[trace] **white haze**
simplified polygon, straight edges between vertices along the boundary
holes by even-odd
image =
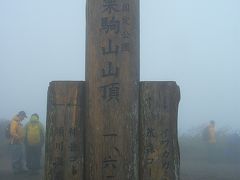
[[[205,124],[210,120],[215,120],[217,127],[228,127],[238,131],[240,125],[239,105],[240,95],[240,85],[239,81],[240,73],[240,20],[240,0],[201,0],[196,1],[188,0],[179,1],[175,0],[164,1],[160,0],[141,0],[141,80],[148,80],[163,81],[167,80],[176,81],[181,90],[181,101],[179,107],[179,115],[178,122],[180,132]],[[45,121],[48,83],[54,80],[84,80],[85,58],[85,0],[60,1],[54,0],[49,1],[45,0],[38,1],[24,0],[0,0],[0,118],[10,118],[20,110],[24,110],[29,114],[36,112],[40,114],[42,120]]]

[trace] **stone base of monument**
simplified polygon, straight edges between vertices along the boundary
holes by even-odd
[[[138,132],[138,137],[134,148],[129,150],[129,152],[135,151],[129,159],[125,159],[126,155],[120,151],[121,147],[108,146],[114,149],[114,153],[107,158],[105,154],[106,147],[101,147],[104,145],[97,143],[91,143],[91,148],[95,151],[85,151],[86,143],[86,124],[88,120],[86,114],[88,111],[86,104],[87,99],[85,90],[86,82],[66,81],[55,81],[50,83],[48,91],[47,119],[46,138],[45,163],[45,180],[104,180],[108,179],[113,180],[148,180],[152,179],[175,180],[179,180],[179,169],[180,159],[177,132],[177,120],[178,106],[180,98],[180,92],[179,88],[175,82],[168,81],[164,82],[157,81],[153,82],[140,82],[139,87],[139,121],[134,132]],[[86,157],[93,157],[98,164],[91,164],[89,169],[89,163],[86,171]],[[117,141],[116,134],[108,134],[113,144],[117,143]],[[138,162],[134,167],[129,167],[127,163],[131,159]],[[96,179],[93,179],[96,169],[103,174]],[[99,151],[102,156],[95,156],[92,152]],[[88,135],[93,132],[96,128],[88,129]],[[120,137],[125,135],[120,132],[117,136]],[[119,179],[125,175],[126,179]],[[92,142],[98,142],[97,138]],[[105,118],[100,121],[106,121]]]

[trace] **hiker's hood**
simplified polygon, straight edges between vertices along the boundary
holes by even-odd
[[[32,115],[30,119],[30,122],[38,122],[39,121],[39,117],[35,115]]]
[[[13,120],[18,121],[16,122],[20,122],[20,120],[19,116],[15,115],[13,118]]]

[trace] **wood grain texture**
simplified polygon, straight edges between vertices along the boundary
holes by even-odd
[[[178,87],[175,82],[141,82],[140,85],[140,168],[140,180],[154,180],[158,179],[165,180],[179,180],[179,167],[180,159],[178,142],[177,129],[177,122],[178,106],[180,99],[180,91]]]
[[[86,180],[104,180],[108,179],[119,180],[138,180],[138,124],[139,86],[139,0],[87,0],[87,17],[86,62],[87,102],[88,114],[87,112],[86,135]]]
[[[50,83],[48,91],[47,119],[46,130],[46,137],[45,160],[45,180],[83,180],[84,156],[84,134],[85,106],[85,82],[73,82],[55,81]]]

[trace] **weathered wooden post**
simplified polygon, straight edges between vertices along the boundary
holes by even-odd
[[[48,91],[48,97],[47,120],[46,138],[45,159],[45,180],[84,180],[83,175],[84,142],[83,135],[85,115],[85,82],[58,82],[54,81],[56,82],[51,82]]]
[[[139,0],[87,0],[86,71],[86,82],[51,82],[48,94],[47,128],[45,168],[45,180],[152,180],[159,179],[166,180],[179,180],[179,150],[177,138],[177,116],[180,94],[179,89],[175,82],[141,82],[139,88]]]
[[[85,169],[86,175],[85,180],[105,180],[109,179],[116,180],[138,180],[138,129],[139,81],[139,0],[87,0],[87,22],[86,55],[86,69],[87,111],[86,134],[86,164]]]
[[[179,167],[180,159],[178,142],[177,131],[177,123],[178,105],[180,98],[180,92],[178,87],[175,82],[141,82],[140,87],[140,180],[154,180],[158,179],[167,180],[179,180]]]

